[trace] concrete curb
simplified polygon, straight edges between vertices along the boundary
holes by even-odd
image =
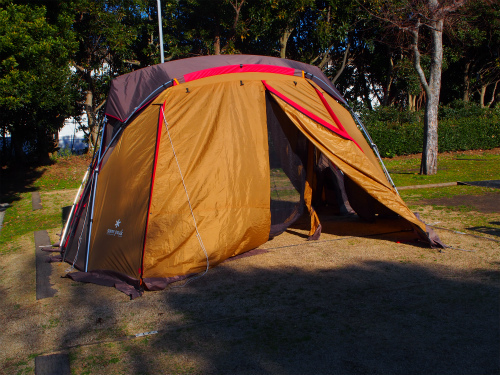
[[[52,297],[57,293],[57,290],[53,288],[50,282],[50,278],[52,270],[52,265],[47,262],[47,257],[46,253],[42,251],[42,247],[51,247],[50,239],[46,230],[43,230],[34,232],[35,243],[36,267],[36,300]]]
[[[57,353],[43,356],[39,356],[35,358],[35,375],[71,375],[69,360],[68,354],[62,353]]]
[[[38,210],[43,208],[42,205],[41,201],[40,194],[38,191],[34,191],[33,193],[32,191],[32,209],[33,211]]]
[[[500,180],[488,180],[484,181],[462,182],[460,181],[456,182],[442,183],[432,184],[420,185],[416,185],[397,187],[398,191],[402,190],[417,189],[429,188],[446,187],[459,185],[474,186],[478,186],[494,188],[500,188]]]
[[[450,182],[448,183],[429,184],[423,185],[415,185],[407,186],[397,187],[398,191],[403,190],[417,189],[430,188],[442,187],[455,186],[459,184],[456,182]]]
[[[2,228],[3,223],[3,219],[4,219],[5,212],[10,205],[11,204],[4,203],[0,203],[0,233]]]

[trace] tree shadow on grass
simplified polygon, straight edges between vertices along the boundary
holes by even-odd
[[[40,190],[38,188],[33,186],[34,182],[42,176],[46,169],[39,165],[11,165],[4,168],[0,168],[0,203],[11,203],[19,200],[22,193]]]
[[[299,268],[247,268],[241,260],[238,267],[219,267],[184,288],[165,290],[160,297],[165,310],[178,312],[186,316],[186,324],[173,330],[170,324],[159,327],[160,333],[150,338],[144,347],[127,353],[134,374],[179,373],[228,374],[499,374],[499,315],[500,297],[498,283],[500,272],[476,270],[474,280],[442,277],[423,267],[402,263],[368,261],[340,268],[309,271]],[[167,357],[176,359],[174,368],[161,367]]]

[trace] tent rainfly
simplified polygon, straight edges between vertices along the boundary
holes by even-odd
[[[63,232],[60,246],[62,258],[79,271],[67,274],[71,279],[116,287],[134,298],[145,290],[161,290],[171,283],[204,271],[229,258],[256,248],[283,231],[305,214],[310,218],[310,240],[318,239],[322,229],[318,214],[321,208],[375,222],[385,216],[397,218],[419,239],[433,246],[441,244],[400,198],[369,136],[342,96],[318,68],[304,63],[279,58],[245,55],[217,55],[178,60],[145,68],[116,78],[112,82],[106,108],[107,121],[102,132],[101,146],[90,166]]]

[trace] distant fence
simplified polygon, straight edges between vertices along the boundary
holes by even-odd
[[[59,138],[59,146],[61,150],[69,150],[73,152],[74,153],[83,153],[87,147],[87,145],[84,140],[84,138],[75,137],[71,136],[64,136]]]
[[[84,153],[87,147],[84,138],[71,136],[63,136],[59,138],[59,146],[60,150],[68,151],[75,154],[79,154]],[[11,137],[5,137],[5,146],[10,148],[11,141]],[[4,146],[4,139],[0,137],[0,150],[3,150]],[[25,153],[26,151],[27,153],[29,148],[27,144],[24,148]]]

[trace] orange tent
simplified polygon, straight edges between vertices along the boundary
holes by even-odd
[[[89,169],[89,177],[69,220],[60,245],[64,259],[82,272],[68,274],[74,279],[116,286],[134,297],[144,289],[155,290],[165,288],[169,283],[203,271],[231,257],[258,247],[285,229],[306,211],[311,221],[310,239],[317,239],[322,230],[315,206],[328,206],[340,213],[355,212],[364,219],[374,220],[383,215],[398,217],[421,239],[433,245],[424,225],[408,208],[395,190],[385,169],[359,129],[343,98],[318,68],[303,63],[271,57],[232,55],[201,57],[175,61],[143,69],[115,79],[112,84],[106,110],[108,120],[103,132],[100,151]],[[282,186],[274,190],[277,195],[292,191],[294,198],[279,202],[271,191],[277,180]]]

